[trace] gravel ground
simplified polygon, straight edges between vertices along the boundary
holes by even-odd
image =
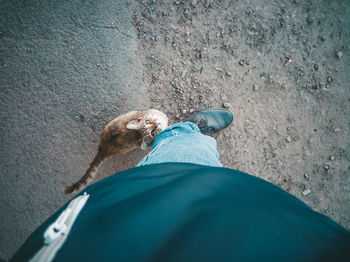
[[[133,18],[139,42],[138,54],[142,59],[144,67],[143,81],[147,85],[153,106],[165,111],[174,122],[183,120],[192,112],[200,109],[226,107],[235,114],[235,123],[218,137],[218,147],[224,166],[243,171],[267,180],[283,188],[305,202],[314,209],[330,217],[350,230],[349,124],[350,82],[349,52],[350,48],[350,5],[348,1],[206,1],[177,1],[140,1],[135,8]]]
[[[350,68],[350,3],[345,0],[278,1],[256,0],[129,1],[18,1],[0,1],[0,130],[1,134],[0,145],[0,232],[0,257],[7,259],[11,256],[30,233],[70,197],[63,195],[62,187],[74,181],[82,175],[95,153],[100,132],[107,122],[122,113],[136,109],[157,108],[167,113],[172,122],[182,121],[191,113],[202,109],[227,107],[235,116],[234,123],[217,136],[218,148],[224,166],[240,170],[270,181],[296,196],[314,209],[328,216],[350,230],[350,146],[349,142]],[[100,170],[100,178],[133,166],[144,154],[139,150],[128,155],[109,159]]]

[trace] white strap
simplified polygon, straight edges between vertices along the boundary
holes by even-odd
[[[79,196],[71,201],[67,208],[63,211],[53,224],[50,225],[46,230],[44,234],[44,245],[28,262],[51,262],[54,258],[59,249],[61,248],[65,241],[77,217],[82,209],[86,203],[90,195],[87,195],[85,191],[84,195]]]

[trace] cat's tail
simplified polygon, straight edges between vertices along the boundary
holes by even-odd
[[[97,173],[99,167],[103,162],[103,161],[110,155],[102,152],[104,151],[99,148],[98,152],[83,176],[76,182],[73,184],[69,186],[64,187],[64,191],[66,194],[71,193],[75,193],[80,191],[88,185],[93,181]]]

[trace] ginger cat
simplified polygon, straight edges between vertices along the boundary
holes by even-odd
[[[90,166],[79,180],[73,184],[64,188],[65,193],[79,192],[93,181],[97,173],[99,167],[107,157],[116,154],[124,154],[136,149],[139,145],[144,151],[152,145],[154,140],[159,133],[168,127],[168,117],[163,113],[155,109],[151,109],[146,111],[133,111],[122,115],[116,118],[107,124],[102,133],[100,139],[100,141],[97,153]]]

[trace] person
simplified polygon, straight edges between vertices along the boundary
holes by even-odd
[[[350,233],[338,224],[323,215],[312,210],[300,200],[271,183],[242,172],[222,167],[214,138],[210,136],[228,126],[233,121],[233,116],[229,111],[221,109],[212,109],[199,112],[193,115],[185,122],[172,125],[157,136],[150,152],[134,168],[121,172],[92,185],[64,206],[37,229],[27,240],[10,261],[215,261],[350,261]]]

